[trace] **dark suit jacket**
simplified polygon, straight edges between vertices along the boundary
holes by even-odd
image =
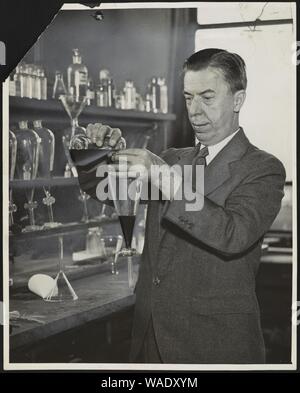
[[[199,212],[185,212],[185,200],[168,202],[150,201],[148,208],[145,244],[136,287],[136,301],[132,336],[131,361],[136,363],[151,315],[161,357],[165,363],[227,364],[262,363],[266,360],[258,305],[255,292],[255,277],[259,266],[263,236],[270,227],[280,208],[285,178],[285,169],[277,158],[251,145],[241,129],[205,169],[204,206]],[[165,161],[171,165],[191,164],[196,148],[175,149],[171,148],[162,155]],[[95,186],[99,180],[95,178],[95,171],[85,171],[81,169],[79,173],[79,182],[84,190],[96,199]]]
[[[255,292],[255,277],[260,263],[261,245],[264,234],[270,227],[280,209],[285,179],[285,169],[277,158],[251,145],[241,129],[205,169],[205,189],[204,206],[200,211],[192,212],[185,211],[185,200],[168,202],[152,201],[148,207],[145,244],[136,290],[136,300],[132,338],[131,361],[135,362],[141,347],[149,319],[152,314],[154,328],[161,357],[165,363],[215,363],[224,364],[263,363],[265,359],[264,343],[260,323],[260,314]],[[194,148],[177,149],[171,148],[162,155],[169,164],[191,164],[195,152]]]

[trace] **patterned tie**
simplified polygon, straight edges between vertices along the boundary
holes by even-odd
[[[194,190],[196,189],[195,184],[196,186],[196,166],[199,165],[203,165],[205,169],[206,165],[207,167],[206,157],[209,153],[208,148],[207,146],[201,149],[201,144],[199,143],[196,147],[196,153],[193,159],[192,164],[192,185]]]

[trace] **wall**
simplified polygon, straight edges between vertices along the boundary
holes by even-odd
[[[284,164],[287,174],[287,180],[291,181],[293,176],[293,169],[295,165],[295,155],[293,155],[293,149],[295,145],[296,125],[296,68],[292,62],[292,43],[294,39],[294,29],[292,24],[287,25],[259,26],[254,31],[251,27],[244,27],[207,29],[197,31],[195,45],[197,50],[208,47],[216,47],[235,52],[241,55],[246,62],[248,80],[247,97],[241,112],[240,124],[244,127],[246,133],[252,143],[278,157]]]
[[[84,63],[88,66],[89,72],[95,82],[99,81],[99,69],[104,68],[110,69],[116,85],[117,89],[121,89],[126,79],[133,79],[140,93],[144,94],[147,84],[152,76],[161,76],[166,78],[169,90],[169,111],[177,114],[177,120],[169,132],[168,145],[181,146],[191,142],[191,130],[184,121],[185,111],[182,96],[182,82],[180,73],[184,60],[194,51],[194,36],[196,20],[196,9],[154,9],[103,10],[104,20],[97,23],[92,16],[96,12],[92,10],[80,11],[60,11],[25,58],[29,62],[39,62],[46,66],[47,73],[52,86],[56,69],[64,72],[64,79],[66,83],[66,71],[68,66],[72,61],[72,48],[78,48],[82,55]]]
[[[154,75],[168,77],[170,50],[170,45],[172,33],[171,22],[171,11],[155,9],[147,10],[104,10],[104,20],[97,22],[92,16],[95,11],[61,11],[41,37],[40,47],[32,50],[31,55],[38,57],[46,66],[48,73],[53,76],[56,69],[64,72],[65,83],[67,66],[72,62],[72,48],[78,48],[80,52],[92,78],[99,83],[99,69],[108,68],[111,72],[118,89],[122,88],[126,79],[132,79],[140,91],[144,94],[147,81]]]

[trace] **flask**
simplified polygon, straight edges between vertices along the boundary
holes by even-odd
[[[63,76],[61,72],[60,71],[56,71],[55,74],[55,80],[53,88],[52,98],[54,99],[58,99],[60,95],[64,95],[68,93],[67,92],[63,79]]]
[[[78,49],[73,49],[73,63],[68,67],[67,74],[67,79],[68,91],[70,94],[75,96],[75,101],[79,101],[80,97],[85,97],[87,92],[88,76],[88,70],[86,66],[82,62],[82,58],[80,54]]]
[[[26,180],[35,179],[37,174],[39,154],[40,138],[37,133],[33,130],[28,128],[28,121],[24,120],[19,122],[19,129],[15,131],[15,135],[17,139],[17,147],[16,170],[16,178]]]
[[[54,160],[55,138],[53,132],[47,128],[43,127],[41,120],[33,120],[34,131],[37,133],[41,140],[39,150],[39,164],[37,174],[38,177],[45,178],[49,178],[53,169]]]
[[[102,238],[102,234],[103,232],[102,228],[96,227],[94,228],[90,228],[88,229],[88,233],[86,239],[86,249],[88,253],[91,257],[94,256],[98,256],[100,257],[105,256],[105,247],[104,242]]]

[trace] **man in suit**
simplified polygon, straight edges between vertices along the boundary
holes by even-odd
[[[252,145],[239,124],[239,113],[245,99],[247,82],[245,64],[240,56],[221,49],[205,49],[193,54],[184,64],[184,94],[189,119],[199,144],[195,147],[167,150],[159,157],[146,150],[136,149],[120,150],[114,157],[116,163],[125,157],[130,165],[142,164],[149,173],[153,164],[170,168],[175,164],[182,168],[187,165],[193,165],[193,177],[186,179],[179,171],[168,201],[149,201],[144,248],[135,290],[136,300],[132,338],[131,361],[153,363],[240,364],[265,363],[265,351],[260,322],[259,308],[255,292],[255,277],[259,266],[263,236],[270,227],[280,209],[285,179],[285,169],[278,159]],[[202,198],[204,204],[198,211],[188,211],[184,193],[181,199],[176,198],[176,184],[192,180],[195,191],[195,171],[196,165],[204,165],[204,191],[196,190]],[[96,124],[88,126],[88,135],[101,147],[105,136],[109,135],[111,146],[119,146],[121,135],[120,130]],[[151,182],[162,188],[158,180],[151,178]]]

